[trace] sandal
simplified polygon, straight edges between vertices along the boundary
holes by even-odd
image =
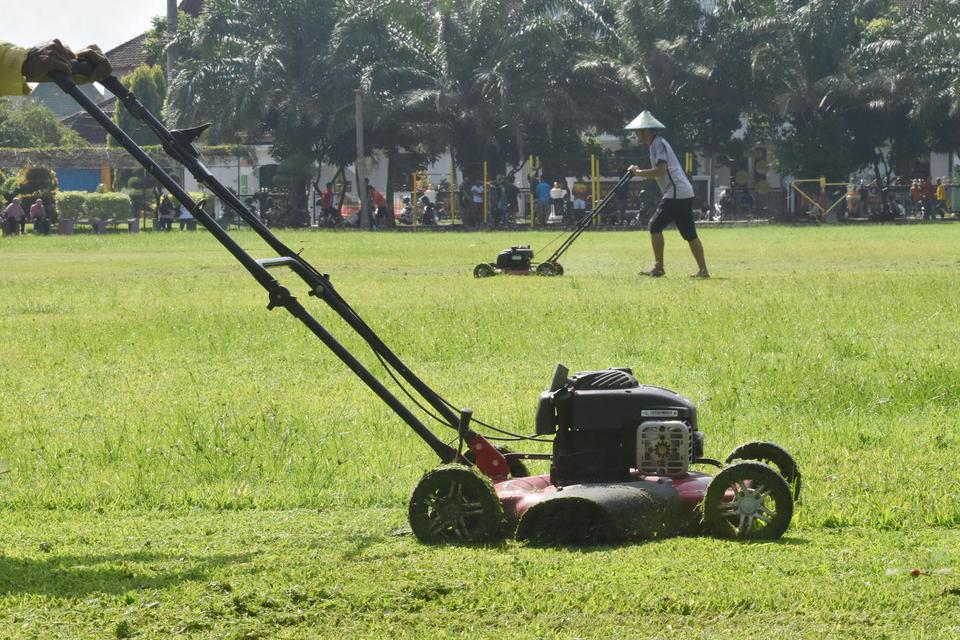
[[[690,275],[690,277],[696,279],[709,279],[710,275],[708,271],[704,270]]]
[[[641,271],[640,275],[652,277],[661,277],[665,275],[665,271],[663,267],[658,265],[656,265],[650,269],[646,271]]]

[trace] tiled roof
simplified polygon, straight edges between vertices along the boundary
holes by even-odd
[[[40,84],[33,93],[32,97],[44,103],[54,111],[65,126],[75,131],[86,140],[96,145],[105,145],[106,133],[90,115],[83,111],[77,111],[77,103],[57,89],[49,89],[54,85]],[[149,62],[144,51],[144,45],[147,34],[143,33],[104,53],[110,61],[116,76],[121,78],[139,66]],[[83,85],[83,90],[108,115],[112,117],[116,107],[116,102],[114,98],[106,100],[90,85]],[[198,16],[203,7],[203,0],[181,0],[179,9],[192,16]]]
[[[65,118],[61,121],[65,126],[75,131],[82,137],[93,145],[102,146],[105,144],[107,135],[105,130],[85,111],[79,111]],[[98,107],[105,113],[112,118],[116,107],[116,100],[113,98],[99,102]]]
[[[79,107],[75,100],[61,90],[54,83],[39,83],[31,93],[28,99],[43,104],[52,110],[59,120],[77,111]],[[81,90],[84,94],[95,102],[103,101],[103,96],[92,84],[81,85]]]
[[[146,33],[143,33],[104,53],[109,60],[114,70],[114,75],[121,78],[139,66],[147,62],[144,50],[144,43],[146,39]]]

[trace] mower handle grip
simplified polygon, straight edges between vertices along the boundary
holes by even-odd
[[[76,85],[73,76],[77,76],[92,77],[95,69],[95,65],[91,61],[82,59],[75,59],[70,62],[71,72],[69,75],[63,72],[57,71],[53,71],[48,74],[48,78],[68,94],[70,94],[69,87]],[[121,95],[123,87],[114,76],[110,76],[99,81],[116,95]],[[118,86],[121,91],[117,90]]]
[[[75,59],[71,61],[71,72],[73,75],[88,76],[86,77],[92,76],[95,68],[94,64],[88,60]]]
[[[94,74],[95,66],[90,60],[77,59],[71,60],[71,75],[61,72],[55,71],[48,74],[49,79],[55,83],[65,92],[72,95],[68,88],[76,84],[71,76],[84,76],[90,78]],[[112,93],[121,98],[127,97],[130,93],[115,76],[111,75],[98,81]]]

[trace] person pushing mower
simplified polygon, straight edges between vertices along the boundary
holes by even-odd
[[[649,149],[651,169],[642,169],[636,165],[631,165],[628,170],[636,177],[656,180],[663,194],[657,209],[650,221],[649,226],[655,262],[652,268],[640,274],[653,277],[665,276],[663,253],[664,249],[663,231],[671,222],[675,224],[681,235],[688,243],[698,266],[698,272],[691,277],[709,278],[703,247],[696,231],[693,215],[694,191],[669,143],[658,132],[667,128],[648,111],[644,111],[624,128],[636,131],[638,137]]]

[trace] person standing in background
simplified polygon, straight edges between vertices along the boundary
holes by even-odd
[[[550,201],[550,194],[551,188],[550,183],[546,180],[540,177],[535,189],[537,225],[546,225],[549,217],[551,204]]]
[[[936,183],[936,192],[935,192],[937,204],[937,208],[940,213],[941,219],[944,219],[947,211],[947,207],[946,188],[943,182],[943,178],[937,178]]]

